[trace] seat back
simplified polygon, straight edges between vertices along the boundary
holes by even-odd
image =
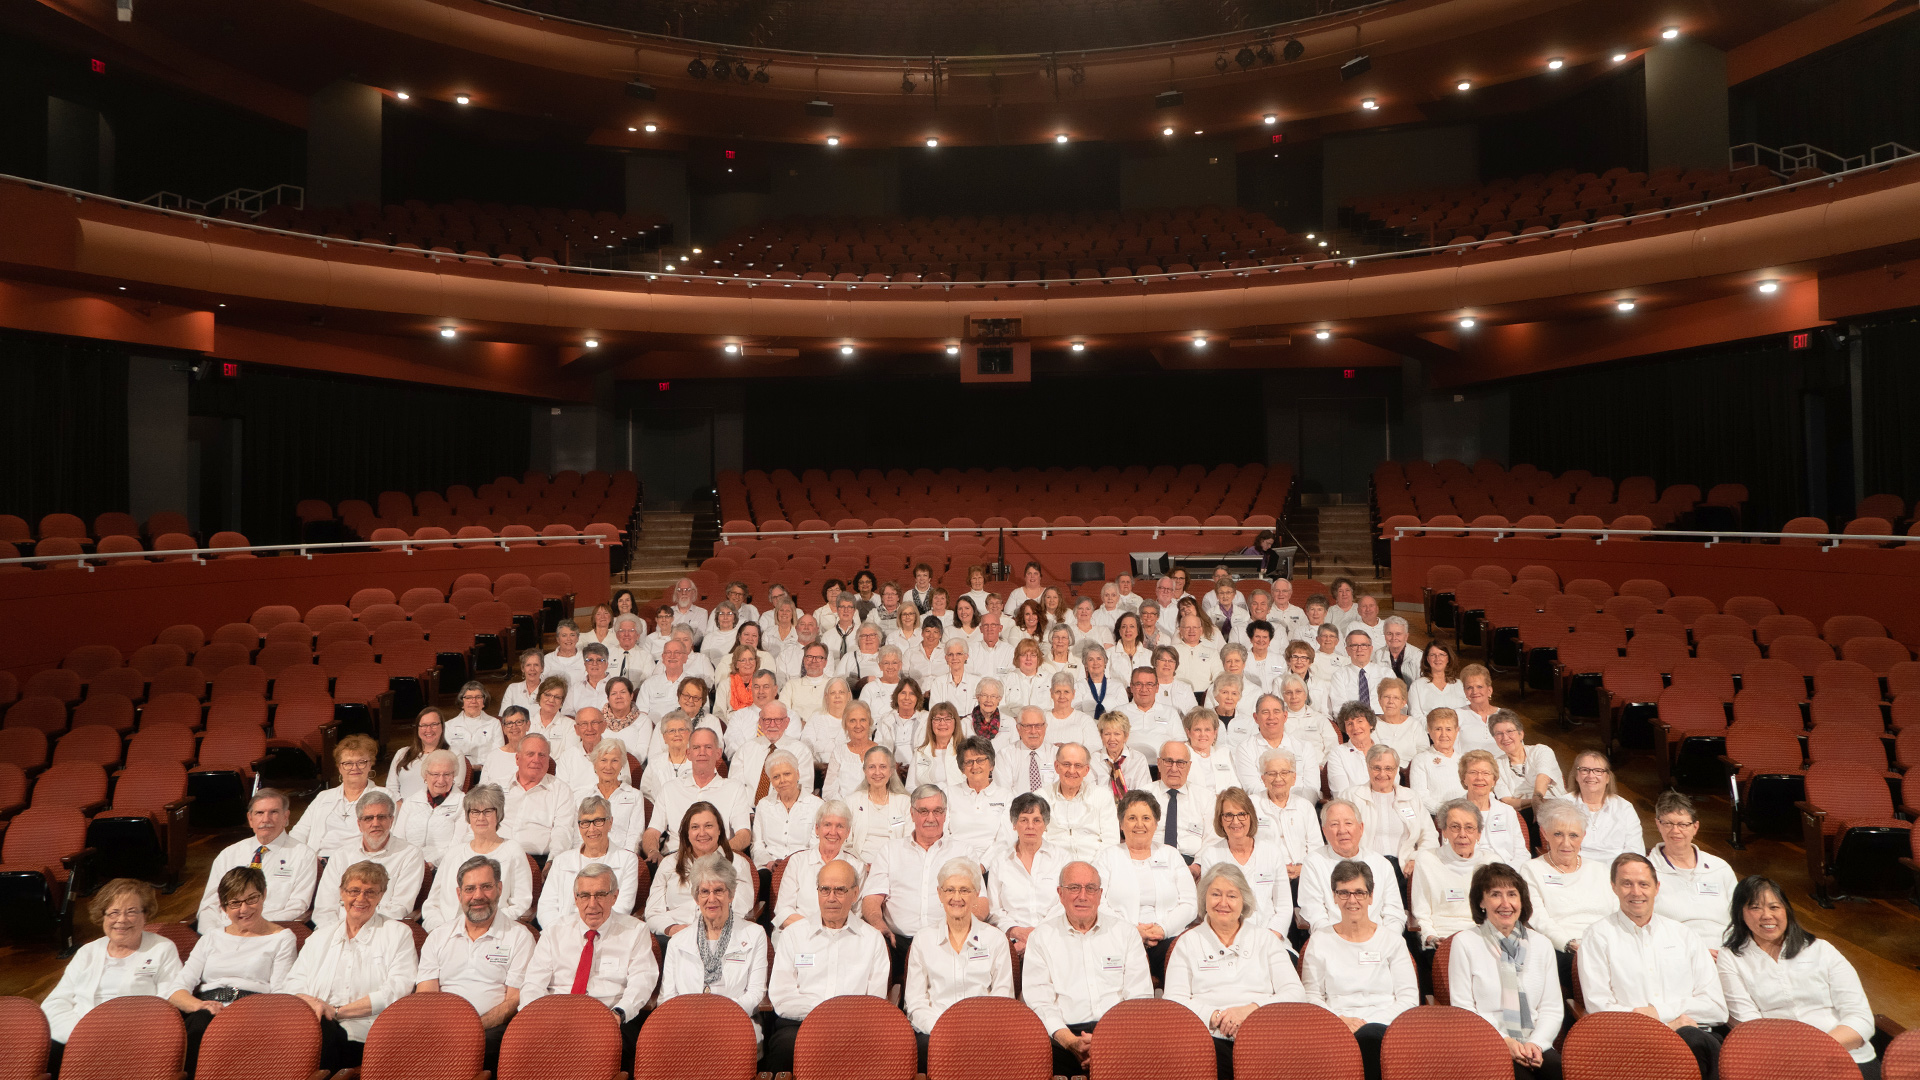
[[[620,1026],[613,1013],[600,1002],[585,995],[548,995],[536,1000],[513,1016],[501,1041],[497,1074],[500,1080],[605,1080],[619,1072],[622,1053]]]
[[[216,1016],[203,1035],[195,1076],[201,1080],[307,1080],[319,1066],[320,1029],[311,1008],[291,994],[258,994],[233,1002]],[[272,1053],[261,1053],[262,1046],[271,1046]]]
[[[1479,1014],[1453,1006],[1418,1006],[1399,1015],[1389,1027],[1381,1046],[1381,1071],[1383,1080],[1480,1080],[1511,1075],[1511,1056],[1501,1035]],[[1435,1047],[1445,1047],[1445,1054],[1435,1054]]]
[[[1010,1080],[1047,1080],[1052,1074],[1050,1035],[1030,1008],[1017,999],[981,996],[959,1000],[942,1013],[928,1039],[927,1080],[971,1080],[986,1076],[1003,1077]]]
[[[1234,1073],[1237,1080],[1295,1080],[1300,1077],[1312,1077],[1318,1080],[1363,1080],[1364,1070],[1358,1046],[1345,1024],[1327,1009],[1303,1001],[1264,1005],[1245,1019],[1235,1036]]]
[[[65,1080],[175,1080],[183,1067],[186,1041],[182,1013],[161,997],[141,995],[112,998],[87,1012],[76,1025],[63,1051],[60,1076]]]
[[[35,1002],[23,997],[0,997],[0,1044],[7,1047],[6,1053],[0,1055],[0,1080],[40,1080],[46,1071],[50,1040],[50,1028],[45,1014]]]
[[[1920,1080],[1920,1029],[1909,1029],[1896,1037],[1887,1047],[1882,1058],[1882,1080]]]
[[[719,994],[684,994],[663,1002],[649,1014],[633,1047],[633,1080],[753,1080],[761,1052],[753,1037],[753,1022],[734,1000]],[[701,1053],[687,1054],[687,1047],[698,1044]]]
[[[471,1080],[484,1068],[484,1038],[478,1014],[466,998],[447,992],[409,994],[381,1011],[369,1032],[364,1048],[362,1074],[368,1080]]]
[[[1654,1018],[1636,1012],[1598,1012],[1585,1015],[1568,1031],[1562,1051],[1562,1066],[1568,1080],[1700,1080],[1699,1066],[1687,1044],[1671,1029]]]
[[[917,1045],[904,1014],[887,1000],[867,995],[848,995],[831,998],[812,1009],[803,1023],[795,1041],[793,1074],[796,1080],[911,1080],[917,1072]]]
[[[1723,1043],[1717,1065],[1720,1076],[1727,1080],[1777,1080],[1789,1076],[1796,1080],[1856,1080],[1860,1075],[1858,1067],[1835,1039],[1809,1024],[1789,1019],[1757,1019],[1740,1023]]]
[[[1216,1074],[1210,1034],[1192,1010],[1165,999],[1139,998],[1119,1001],[1102,1017],[1101,1028],[1106,1041],[1096,1038],[1090,1066],[1091,1074],[1106,1080],[1213,1080]]]

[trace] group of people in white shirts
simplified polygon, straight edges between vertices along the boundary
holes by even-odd
[[[375,1015],[406,991],[444,989],[473,1001],[493,1053],[515,1009],[543,993],[589,993],[616,1011],[629,1056],[648,1003],[691,992],[726,993],[751,1017],[766,1003],[762,1069],[791,1070],[795,1032],[815,1004],[841,994],[885,995],[894,983],[922,1047],[944,1008],[969,995],[1023,996],[1052,1036],[1057,1074],[1086,1072],[1098,1022],[1115,1001],[1156,993],[1192,1008],[1215,1038],[1220,1074],[1231,1075],[1233,1034],[1255,1007],[1280,1000],[1320,1003],[1353,1030],[1372,1078],[1385,1025],[1420,999],[1420,973],[1446,941],[1453,1003],[1480,1013],[1507,1043],[1517,1079],[1550,1080],[1575,967],[1587,1009],[1647,1012],[1678,1032],[1711,1078],[1719,1024],[1782,1015],[1819,1025],[1873,1075],[1872,1016],[1848,961],[1800,927],[1780,886],[1733,870],[1692,843],[1699,823],[1685,797],[1669,791],[1654,808],[1662,839],[1651,850],[1602,753],[1577,754],[1570,785],[1550,747],[1526,743],[1523,719],[1491,704],[1491,678],[1441,645],[1409,649],[1405,623],[1342,586],[1295,609],[1284,580],[1246,593],[1228,578],[1198,601],[1167,577],[1149,599],[1108,584],[1090,619],[1056,605],[1034,564],[1004,603],[961,595],[946,623],[926,581],[828,594],[829,632],[779,595],[766,615],[660,608],[654,634],[625,610],[601,610],[586,635],[565,624],[552,654],[529,653],[494,713],[481,683],[462,688],[458,711],[427,710],[377,787],[372,739],[347,737],[335,754],[342,783],[319,794],[290,829],[286,797],[264,790],[248,808],[254,835],[217,856],[198,917],[202,940],[184,967],[170,944],[99,911],[109,935],[83,949],[45,1005],[60,1043],[90,1006],[122,992],[160,992],[196,1021],[246,992],[297,992],[316,1009],[328,1068],[354,1065]],[[296,958],[273,924],[295,919],[317,927]],[[712,635],[731,635],[721,663],[697,666]],[[405,923],[416,911],[428,938],[416,959]],[[148,981],[123,969],[128,956],[151,957]],[[531,864],[546,868],[536,907]]]

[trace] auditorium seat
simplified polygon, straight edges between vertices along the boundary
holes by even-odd
[[[1802,837],[1815,897],[1824,908],[1832,906],[1831,895],[1845,885],[1856,885],[1864,878],[1880,879],[1910,845],[1911,823],[1897,817],[1882,767],[1843,763],[1813,764],[1806,770],[1806,800],[1801,803]]]
[[[1476,1013],[1450,1006],[1422,1005],[1403,1012],[1390,1024],[1381,1045],[1381,1080],[1480,1080],[1511,1075],[1511,1058],[1499,1033]],[[1435,1053],[1436,1047],[1445,1047],[1445,1053]]]
[[[1699,1067],[1689,1046],[1671,1029],[1653,1017],[1633,1012],[1596,1012],[1582,1016],[1565,1032],[1561,1063],[1567,1080],[1699,1080]]]
[[[65,1080],[178,1080],[185,1055],[185,1030],[181,1012],[160,996],[131,995],[111,998],[85,1013],[75,1026],[62,1055],[60,1076]]]
[[[122,875],[176,886],[185,867],[188,840],[187,811],[189,806],[187,772],[178,764],[155,762],[129,765],[117,778],[111,806],[90,820],[86,842],[97,852],[94,870],[102,880]]]
[[[34,912],[57,947],[66,945],[72,933],[72,900],[68,887],[86,845],[87,818],[80,810],[64,807],[32,806],[12,818],[0,843],[0,908],[14,912]]]
[[[1716,1067],[1722,1080],[1775,1080],[1790,1075],[1796,1080],[1858,1080],[1861,1071],[1838,1041],[1818,1028],[1798,1020],[1762,1018],[1748,1020],[1735,1026],[1722,1045]],[[1863,1037],[1871,1037],[1871,1032],[1862,1032]]]
[[[362,1065],[355,1080],[485,1080],[488,1074],[483,1067],[484,1039],[478,1014],[465,998],[449,992],[407,994],[387,1006],[375,1019],[366,1039]]]
[[[45,1080],[50,1046],[50,1028],[45,1014],[37,1003],[27,998],[15,996],[0,996],[0,1043],[8,1048],[7,1054],[0,1055],[0,1080]]]
[[[530,1003],[511,1017],[499,1047],[498,1080],[616,1080],[627,1075],[621,1070],[622,1049],[619,1022],[604,1005],[585,995],[549,994]]]
[[[1158,998],[1134,998],[1116,1002],[1101,1019],[1101,1038],[1095,1038],[1088,1074],[1110,1080],[1210,1080],[1216,1075],[1211,1039],[1205,1026],[1189,1008]]]
[[[306,1003],[289,994],[258,994],[235,1001],[222,1009],[208,1026],[201,1041],[194,1080],[311,1080],[319,1064],[320,1033],[317,1019]],[[261,1046],[270,1046],[273,1052],[261,1054]]]
[[[832,997],[814,1007],[802,1023],[794,1047],[794,1080],[911,1080],[917,1074],[917,1048],[912,1029],[898,1007],[881,998],[859,995]]]

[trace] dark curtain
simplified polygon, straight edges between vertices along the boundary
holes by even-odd
[[[1867,494],[1896,493],[1911,503],[1920,496],[1920,440],[1914,439],[1913,418],[1920,409],[1920,323],[1910,316],[1902,321],[1862,327],[1861,393],[1864,460],[1864,488]]]
[[[191,414],[241,419],[242,530],[257,544],[294,541],[294,509],[301,499],[315,498],[334,503],[353,497],[373,502],[383,489],[414,493],[459,483],[474,486],[504,474],[518,476],[527,468],[530,454],[531,403],[527,399],[465,390],[251,367],[238,379],[193,383],[189,400]]]
[[[1805,142],[1842,155],[1860,155],[1885,142],[1896,141],[1911,147],[1920,146],[1920,17],[1909,15],[1730,88],[1730,123],[1733,143],[1757,142],[1772,148]]]
[[[41,515],[54,512],[75,513],[90,523],[98,513],[128,509],[127,350],[121,345],[80,339],[0,331],[0,441],[8,467],[0,471],[0,513],[19,515],[36,528]]]
[[[1660,486],[1693,482],[1705,493],[1716,483],[1743,483],[1750,489],[1746,526],[1769,531],[1807,506],[1804,399],[1831,360],[1816,353],[1793,353],[1781,345],[1747,344],[1596,366],[1524,379],[1512,384],[1511,433],[1512,459],[1558,473],[1578,467],[1613,479],[1650,474]]]
[[[1548,173],[1565,167],[1600,173],[1617,166],[1641,171],[1646,168],[1645,66],[1635,62],[1572,93],[1526,112],[1491,116],[1480,123],[1479,147],[1482,178],[1516,177],[1535,172]],[[1539,83],[1549,83],[1552,76],[1538,76]]]

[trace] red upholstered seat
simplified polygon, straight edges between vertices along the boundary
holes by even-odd
[[[832,998],[815,1007],[802,1024],[794,1046],[794,1080],[911,1080],[917,1074],[917,1048],[912,1030],[901,1010],[884,999],[865,995],[851,995]]]
[[[376,1017],[366,1041],[360,1076],[368,1080],[478,1080],[485,1075],[483,1033],[477,1012],[466,999],[450,992],[412,993],[391,1004]]]
[[[1174,1002],[1149,997],[1119,1001],[1101,1018],[1100,1037],[1095,1039],[1090,1071],[1103,1080],[1212,1080],[1216,1075],[1211,1036],[1194,1012]]]
[[[688,994],[669,999],[653,1010],[637,1038],[632,1080],[754,1080],[758,1053],[751,1020],[738,1004],[723,996]],[[698,1045],[700,1053],[691,1055],[686,1050],[691,1045]]]
[[[1717,1063],[1719,1075],[1726,1080],[1858,1080],[1859,1069],[1838,1042],[1819,1029],[1799,1021],[1786,1019],[1756,1019],[1739,1024],[1724,1042]]]
[[[50,1039],[50,1029],[45,1014],[34,1001],[22,997],[0,997],[0,1046],[6,1047],[6,1052],[0,1054],[0,1080],[41,1080],[46,1070]]]
[[[176,1080],[185,1060],[185,1030],[181,1012],[164,999],[154,996],[124,996],[110,999],[86,1013],[77,1024],[65,1046],[60,1073],[63,1080]]]
[[[1388,1028],[1381,1047],[1382,1080],[1480,1080],[1511,1076],[1512,1060],[1501,1035],[1477,1013],[1447,1005],[1418,1006],[1399,1015]],[[1446,1053],[1435,1053],[1436,1047],[1445,1047]]]
[[[927,1080],[974,1080],[988,1076],[1010,1080],[1044,1080],[1051,1076],[1051,1040],[1038,1018],[1024,1003],[1016,999],[984,996],[959,1000],[941,1015],[929,1037]]]
[[[1242,1024],[1235,1039],[1234,1073],[1237,1080],[1297,1080],[1303,1076],[1320,1080],[1361,1080],[1365,1072],[1357,1044],[1340,1019],[1320,1006],[1299,1002],[1269,1004],[1255,1011]]]
[[[1586,1014],[1568,1031],[1562,1051],[1562,1066],[1569,1080],[1699,1080],[1699,1068],[1689,1047],[1674,1031],[1656,1019],[1634,1012],[1602,1012]]]
[[[511,1020],[500,1044],[498,1080],[612,1080],[621,1073],[621,1036],[617,1019],[607,1007],[592,997],[556,994],[542,997],[519,1011]]]

